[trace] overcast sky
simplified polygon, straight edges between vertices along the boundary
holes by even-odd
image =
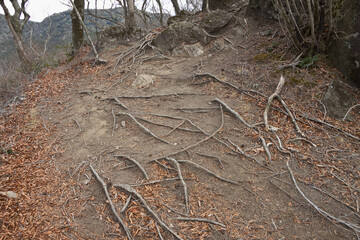
[[[32,21],[41,22],[45,18],[55,13],[61,12],[70,9],[68,0],[28,0],[26,8],[31,17],[30,20]],[[97,0],[98,4],[98,8],[100,9],[104,7],[109,8],[117,1],[113,0]],[[6,4],[10,12],[14,12],[13,11],[10,1],[5,0],[5,4]],[[90,8],[95,8],[95,0],[90,0]],[[168,1],[163,1],[165,6],[170,6],[170,0],[166,0]],[[140,4],[139,8],[141,8],[141,0],[135,0],[136,4]],[[0,13],[3,14],[1,7],[0,8]],[[87,0],[84,1],[87,7]]]

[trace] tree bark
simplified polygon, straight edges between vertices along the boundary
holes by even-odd
[[[75,9],[74,7],[71,13],[72,25],[72,36],[73,48],[76,50],[80,49],[84,42],[84,31],[81,22],[81,21],[78,17]],[[80,15],[82,20],[84,20],[84,7],[85,5],[84,0],[74,0],[74,4]]]
[[[21,7],[16,0],[10,0],[15,11],[13,15],[10,15],[9,11],[4,2],[4,0],[0,0],[0,4],[4,12],[6,21],[15,40],[16,48],[22,68],[25,73],[30,73],[31,69],[31,63],[29,58],[24,48],[22,40],[22,32],[26,23],[29,21],[30,16],[25,9],[25,5],[28,0],[22,0]],[[23,13],[24,17],[23,19],[19,19]]]
[[[134,0],[127,0],[128,10],[128,23],[127,27],[130,29],[134,29],[136,26],[135,15],[135,11]]]
[[[177,0],[171,0],[173,6],[175,11],[176,15],[180,13],[180,8]]]

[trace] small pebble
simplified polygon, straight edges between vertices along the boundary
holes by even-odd
[[[126,126],[126,122],[125,121],[121,121],[121,126],[124,127]]]

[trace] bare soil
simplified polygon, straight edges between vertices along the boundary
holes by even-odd
[[[314,206],[348,223],[360,225],[359,200],[360,141],[322,124],[316,123],[308,118],[321,119],[359,137],[360,113],[354,109],[349,120],[343,122],[325,117],[318,102],[332,80],[339,78],[339,74],[323,63],[308,69],[289,68],[278,72],[277,67],[286,63],[294,53],[284,51],[288,46],[276,24],[247,19],[247,25],[232,24],[222,31],[225,48],[217,52],[210,52],[211,45],[206,47],[204,54],[198,57],[181,56],[165,58],[153,58],[140,64],[129,72],[121,63],[114,69],[118,56],[113,54],[126,50],[131,46],[114,44],[103,50],[102,57],[108,60],[108,65],[92,67],[82,62],[66,64],[55,71],[61,72],[74,68],[74,77],[61,95],[44,99],[48,104],[35,106],[32,111],[53,130],[51,135],[53,164],[70,190],[61,196],[62,216],[58,218],[62,238],[77,239],[126,239],[125,233],[113,214],[103,188],[90,169],[90,164],[105,181],[115,208],[135,239],[160,239],[159,231],[164,239],[175,239],[143,206],[137,197],[132,195],[128,208],[120,214],[130,194],[114,186],[121,184],[130,184],[145,199],[149,207],[177,234],[184,239],[356,239],[356,229],[324,216]],[[287,80],[281,95],[295,116],[305,138],[298,135],[291,120],[276,99],[269,113],[269,124],[279,129],[274,132],[265,129],[263,115],[267,98],[260,95],[270,96],[275,90],[281,74]],[[184,186],[179,179],[139,186],[155,180],[178,178],[177,166],[165,157],[178,161],[187,189],[189,212],[186,211]],[[141,74],[153,75],[153,83],[141,88],[134,86],[134,81]],[[219,99],[240,115],[247,123],[256,125],[256,133],[213,99]],[[144,168],[150,179],[145,179],[141,170],[128,160],[114,155],[125,155],[134,159]],[[225,227],[205,222],[180,220],[179,217],[208,219],[225,225]],[[221,80],[239,87],[241,92],[209,76],[194,76],[202,73],[209,73]],[[181,160],[191,161],[216,174],[218,178],[200,168]],[[271,155],[270,161],[259,136],[264,138]],[[299,188],[297,189],[290,175],[291,168]],[[147,51],[144,56],[154,56],[154,51]],[[115,96],[127,109],[117,104]],[[299,190],[314,204],[309,204]],[[83,74],[75,74],[80,68]]]

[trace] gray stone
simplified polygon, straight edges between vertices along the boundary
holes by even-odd
[[[336,18],[340,18],[335,24],[338,30],[342,31],[337,34],[338,37],[332,41],[328,48],[328,55],[331,62],[333,66],[337,68],[348,79],[350,83],[360,88],[360,33],[360,5],[358,0],[342,0],[342,7],[337,11],[341,11]]]
[[[185,45],[184,48],[184,49],[187,54],[188,55],[192,57],[196,57],[200,56],[204,53],[202,45],[200,43],[196,43],[196,44],[189,45]]]
[[[190,22],[182,21],[184,22],[176,22],[170,25],[167,29],[162,32],[154,39],[153,43],[155,47],[159,48],[162,52],[166,54],[170,54],[175,48],[183,44],[194,44],[199,42],[203,45],[208,44],[212,38],[208,36],[204,30],[194,24]]]
[[[18,194],[12,191],[8,191],[6,192],[0,192],[0,196],[1,195],[5,196],[9,198],[13,198],[13,199],[18,197]]]
[[[218,9],[205,14],[204,15],[199,23],[201,27],[209,33],[214,33],[224,28],[230,21],[233,15],[232,14],[220,9]]]
[[[335,118],[343,118],[345,115],[348,109],[356,103],[356,98],[350,93],[349,92],[344,85],[336,81],[334,81],[328,88],[328,89],[322,101],[326,108],[328,116]]]
[[[125,121],[121,121],[121,126],[124,127],[126,126],[126,122]]]
[[[217,53],[223,50],[225,47],[224,39],[222,38],[218,38],[217,40],[213,41],[213,42],[210,48],[210,52],[213,53]]]
[[[135,80],[134,81],[132,85],[133,87],[142,88],[148,87],[153,84],[155,80],[155,76],[151,75],[143,74],[139,74]]]

